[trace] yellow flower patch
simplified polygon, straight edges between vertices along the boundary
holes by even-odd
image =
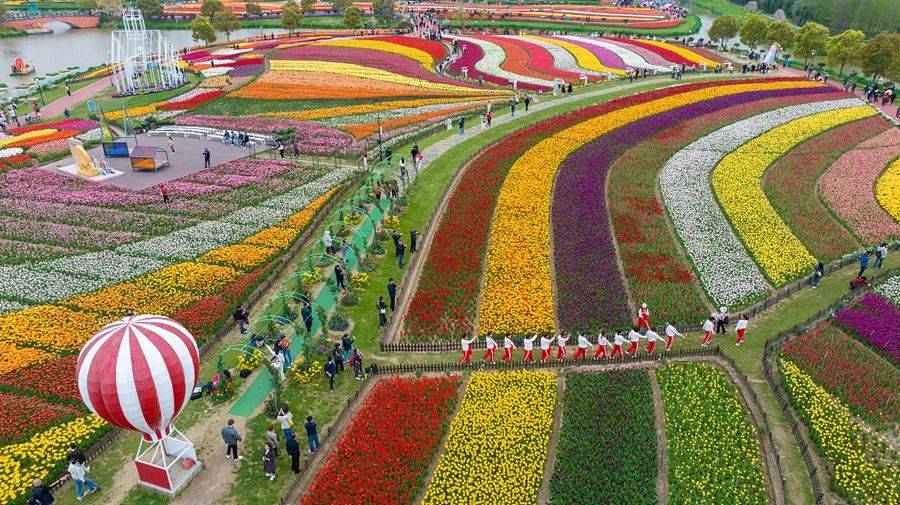
[[[341,186],[336,186],[325,193],[310,203],[303,209],[284,220],[279,226],[283,228],[291,228],[300,231],[304,230],[309,224],[318,212],[331,198]]]
[[[126,109],[128,117],[132,118],[154,113],[157,109],[159,103],[154,103],[152,104],[139,106],[128,108]],[[122,119],[125,115],[122,109],[118,109],[103,113],[108,120],[117,120]]]
[[[129,282],[105,288],[92,294],[80,295],[66,300],[66,304],[117,317],[123,317],[129,309],[139,314],[150,314],[172,316],[198,300],[198,296],[180,290],[171,286],[165,287],[156,286],[146,283]]]
[[[712,186],[724,212],[728,217],[738,235],[774,286],[783,285],[808,272],[815,265],[816,260],[783,221],[771,205],[761,187],[761,178],[766,169],[796,145],[818,134],[841,124],[873,115],[875,111],[866,105],[852,108],[825,112],[794,120],[755,138],[724,157],[712,172]]]
[[[0,315],[0,341],[21,346],[34,346],[64,351],[77,351],[92,336],[108,322],[107,318],[95,313],[72,310],[66,307],[51,305],[40,305],[20,311],[12,312]]]
[[[51,128],[47,129],[42,129],[30,131],[22,134],[0,139],[0,149],[8,145],[33,138],[49,135],[57,132],[58,130]]]
[[[511,167],[498,197],[487,255],[483,294],[479,316],[479,329],[484,332],[517,333],[551,331],[555,327],[550,253],[550,212],[553,184],[560,166],[571,153],[603,134],[645,117],[706,100],[737,93],[775,89],[819,86],[818,82],[756,82],[710,87],[657,99],[616,110],[568,128],[542,141],[524,153]]]
[[[15,371],[40,362],[46,361],[56,356],[36,349],[18,347],[10,344],[0,343],[0,375]]]
[[[334,107],[299,111],[279,112],[270,113],[269,116],[303,120],[313,120],[356,115],[394,109],[454,103],[476,100],[484,97],[473,96],[469,97],[437,98],[429,98],[406,100],[395,100],[375,103]]]
[[[606,66],[598,59],[596,55],[589,50],[576,44],[559,39],[536,36],[523,35],[522,38],[538,40],[558,46],[563,48],[574,56],[579,66],[588,70],[597,72],[610,73],[614,75],[625,76],[627,71]]]
[[[427,71],[434,72],[432,67],[433,59],[429,53],[419,49],[407,46],[379,40],[365,39],[334,39],[322,42],[317,45],[354,48],[371,49],[396,54],[412,59],[421,63]],[[329,66],[336,63],[328,62]]]
[[[662,49],[671,51],[684,58],[699,64],[705,63],[708,67],[715,67],[720,65],[720,63],[702,56],[700,54],[685,48],[681,46],[664,42],[645,39],[639,39],[639,41]]]
[[[270,227],[244,240],[244,244],[282,249],[289,247],[295,240],[299,233],[297,229],[292,228]]]
[[[891,163],[876,183],[876,197],[879,203],[895,220],[900,221],[900,158]]]
[[[235,245],[216,249],[209,252],[200,257],[198,261],[206,263],[226,265],[247,270],[251,269],[264,263],[280,252],[276,249],[267,247],[241,244]]]
[[[445,448],[423,500],[424,505],[491,503],[509,505],[537,503],[552,426],[554,407],[556,400],[556,376],[551,372],[511,371],[507,372],[482,372],[473,374],[466,390],[462,405],[451,425]]]
[[[162,289],[170,289],[183,290],[202,295],[208,295],[216,293],[238,278],[242,273],[230,267],[192,262],[183,262],[167,266],[151,274],[141,277],[135,281],[139,284],[147,284]]]

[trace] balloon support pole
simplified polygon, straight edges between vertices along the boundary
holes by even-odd
[[[193,443],[188,440],[177,428],[172,427],[172,433],[162,439],[155,442],[147,442],[142,437],[134,461],[137,469],[140,485],[167,495],[173,496],[185,488],[192,478],[201,471],[202,465],[197,459]]]

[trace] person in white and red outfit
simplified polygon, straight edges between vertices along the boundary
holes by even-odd
[[[581,359],[585,359],[587,350],[588,349],[593,347],[589,340],[585,335],[579,334],[577,337],[577,350],[573,357],[576,360]]]
[[[677,336],[684,338],[684,335],[679,332],[673,323],[667,323],[665,330],[665,338],[666,342],[665,351],[669,352],[671,348],[674,341],[674,337]]]
[[[497,344],[493,337],[493,333],[489,332],[485,338],[486,350],[482,357],[482,361],[489,359],[490,363],[494,363]]]
[[[541,359],[541,363],[546,362],[549,358],[551,354],[551,345],[554,341],[554,337],[547,335],[543,335],[540,337]]]
[[[655,344],[657,340],[661,339],[660,335],[656,331],[655,327],[652,327],[646,331],[644,336],[648,339],[648,343],[645,349],[648,355],[652,355],[655,348]]]
[[[642,304],[638,311],[636,323],[636,329],[641,330],[645,330],[650,329],[649,320],[649,310],[646,303],[642,303]]]
[[[736,346],[740,346],[744,340],[745,334],[747,328],[749,323],[749,319],[746,314],[742,314],[737,322],[735,327],[736,329],[737,337]]]
[[[523,338],[523,362],[533,362],[533,352],[534,342],[539,336],[536,334],[530,338]]]
[[[502,360],[508,364],[512,362],[512,353],[514,348],[516,347],[514,343],[511,338],[507,334],[504,338],[503,342],[504,352]]]
[[[565,338],[562,334],[558,334],[556,338],[557,347],[557,351],[556,360],[560,361],[564,360],[568,355],[567,351],[566,344],[570,337],[566,336]]]
[[[701,346],[704,347],[708,346],[711,341],[713,337],[713,333],[715,328],[715,323],[716,317],[712,316],[705,321],[703,325],[703,329],[705,332],[705,337]]]
[[[634,358],[638,352],[639,348],[639,341],[642,336],[637,330],[640,328],[636,327],[630,331],[628,335],[628,339],[630,342],[630,346],[627,352],[633,356]]]
[[[470,361],[472,352],[471,345],[475,342],[476,338],[467,339],[463,336],[460,341],[462,356],[458,363],[459,364],[468,364]]]
[[[601,330],[597,338],[597,349],[594,355],[594,359],[605,358],[607,357],[607,347],[611,344],[607,338]]]
[[[614,342],[613,350],[610,356],[610,358],[623,355],[623,350],[622,346],[628,341],[620,332],[616,332],[614,336],[613,344]]]

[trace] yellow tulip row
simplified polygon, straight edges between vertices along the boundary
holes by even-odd
[[[445,448],[423,500],[423,505],[490,504],[516,505],[536,503],[541,484],[551,430],[556,399],[556,376],[549,372],[511,371],[498,373],[484,372],[474,374],[468,384],[461,407],[452,423]]]
[[[129,117],[132,118],[154,113],[162,102],[158,103],[155,103],[127,108],[125,111],[118,109],[107,112],[104,113],[105,118],[109,120],[118,120],[124,118],[126,112]]]
[[[888,167],[876,183],[876,197],[881,206],[896,220],[900,222],[900,159],[895,159]]]
[[[710,87],[656,99],[616,110],[570,127],[540,142],[522,155],[511,167],[498,198],[487,255],[483,294],[479,317],[479,330],[502,333],[516,333],[553,331],[554,325],[553,289],[550,260],[550,210],[554,180],[561,165],[570,154],[600,136],[629,123],[676,108],[715,98],[743,92],[818,86],[816,82],[759,82]]]
[[[0,503],[8,503],[23,495],[31,486],[35,478],[47,479],[51,474],[56,475],[59,469],[65,465],[67,447],[71,442],[82,446],[99,436],[99,431],[107,426],[106,422],[94,415],[87,415],[36,434],[25,442],[0,447]]]
[[[433,57],[428,53],[419,49],[403,45],[380,40],[366,39],[333,39],[318,43],[318,45],[376,50],[395,54],[409,58],[422,64],[425,69],[433,73]],[[329,67],[335,63],[328,62]]]
[[[0,343],[0,375],[45,361],[55,356],[53,355],[36,349],[26,348],[21,348],[11,344]]]
[[[851,504],[900,504],[900,462],[895,458],[885,458],[878,455],[897,454],[878,435],[868,432],[854,418],[846,405],[813,381],[813,379],[788,359],[779,359],[783,382],[793,404],[807,424],[813,439],[818,445],[820,455],[829,463],[833,489]]]
[[[698,53],[678,45],[665,42],[646,39],[640,39],[640,41],[649,45],[674,52],[684,58],[699,64],[705,64],[710,68],[715,67],[720,65],[720,63],[702,56]]]
[[[714,169],[712,175],[712,186],[724,212],[728,217],[737,234],[770,280],[776,286],[781,286],[810,271],[817,261],[783,221],[771,205],[761,187],[761,178],[769,166],[798,144],[838,125],[873,115],[874,109],[864,106],[854,108],[823,112],[791,121],[751,140],[724,157]]]
[[[272,116],[301,120],[313,120],[356,115],[395,109],[464,102],[479,99],[478,95],[469,97],[431,98],[404,100],[395,100],[375,103],[343,106],[297,111],[275,112],[268,115]]]
[[[57,132],[58,130],[52,128],[35,130],[16,135],[3,138],[0,138],[0,148],[25,140],[38,137],[49,135]]]

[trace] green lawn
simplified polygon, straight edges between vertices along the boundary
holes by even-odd
[[[693,6],[709,12],[717,16],[726,15],[730,15],[736,17],[739,21],[755,13],[742,6],[734,4],[725,0],[692,0]]]
[[[113,98],[114,88],[110,87],[106,89],[92,98],[98,106],[102,108],[107,112],[121,109],[123,106],[127,108],[164,101],[184,93],[192,89],[201,81],[201,77],[197,74],[191,73],[185,73],[186,83],[180,87],[164,91],[133,96],[125,98]],[[76,105],[71,111],[74,117],[88,117],[87,100]]]
[[[43,94],[45,103],[49,104],[61,98],[66,95],[64,83],[60,83],[51,88],[44,87]],[[40,99],[40,93],[29,95],[19,108],[20,115],[23,115],[32,111],[33,109],[30,103],[30,99]],[[86,81],[82,81],[71,84],[70,88],[73,92],[84,87],[96,82],[97,79]]]
[[[571,32],[586,32],[603,31],[624,34],[653,35],[661,37],[671,37],[695,34],[700,30],[701,21],[696,15],[690,14],[677,26],[670,28],[634,28],[626,26],[597,24],[540,22],[535,21],[499,20],[465,20],[464,26],[468,28],[515,29],[544,30],[557,30]],[[450,21],[452,27],[458,27],[462,24],[457,18]]]

